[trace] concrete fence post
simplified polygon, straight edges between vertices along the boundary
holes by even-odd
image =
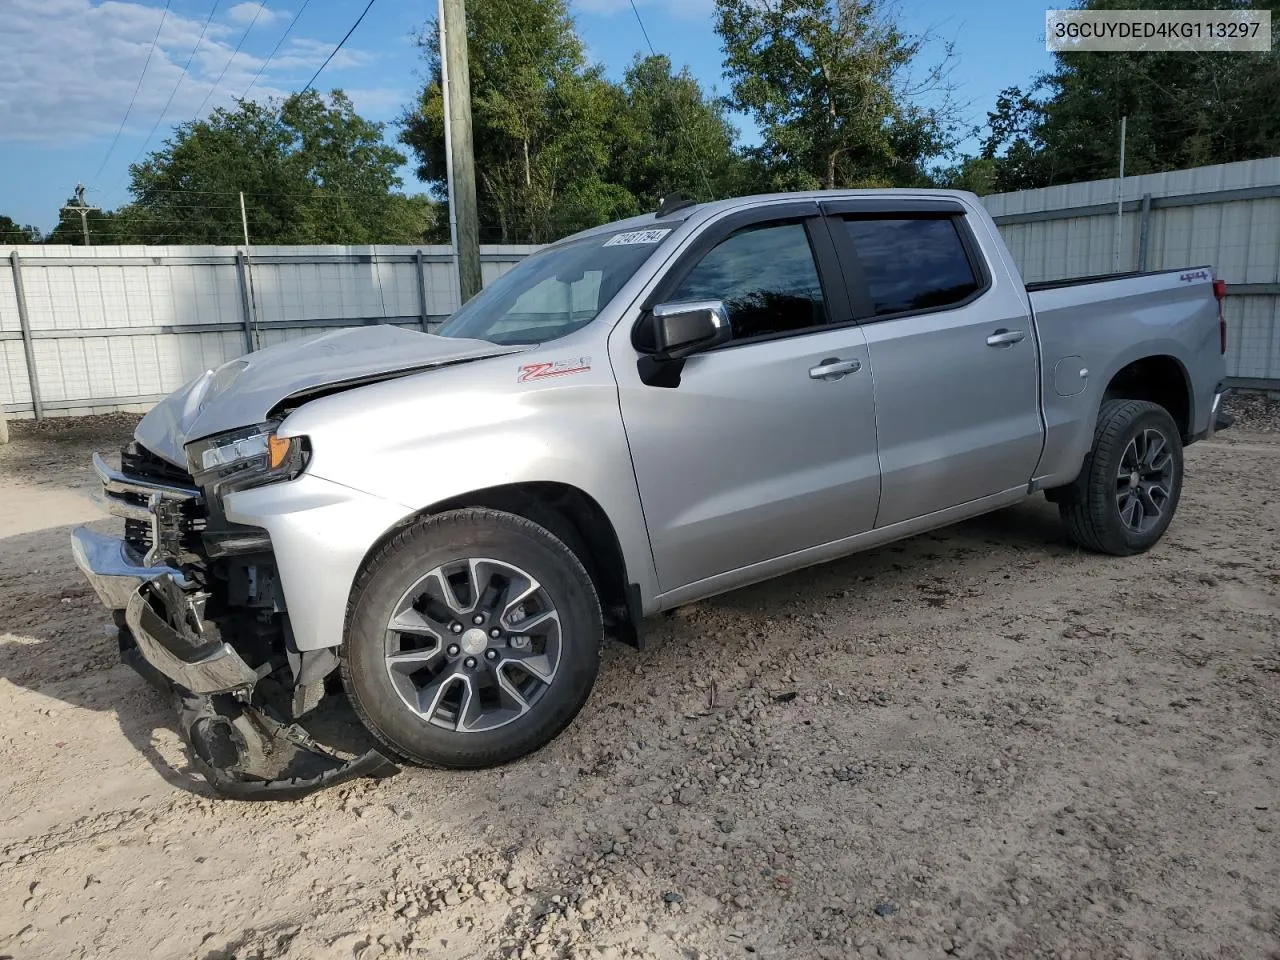
[[[1142,197],[1137,271],[1142,272],[1147,270],[1149,235],[1152,195],[1146,192]]]
[[[254,322],[249,283],[247,257],[245,251],[236,251],[236,263],[241,299],[245,347],[245,353],[251,353],[255,350],[254,337]]]
[[[429,332],[429,316],[427,306],[427,295],[424,256],[423,250],[417,249],[414,255],[421,329],[425,333]]]
[[[15,250],[10,254],[10,260],[18,314],[24,350],[34,417],[38,421],[42,420],[44,415],[43,404],[39,388],[32,336],[21,270],[21,258],[19,252]]]

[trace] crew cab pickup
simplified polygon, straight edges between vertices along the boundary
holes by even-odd
[[[667,203],[657,213],[592,229],[543,248],[488,286],[431,335],[385,326],[345,329],[264,349],[202,374],[143,417],[117,468],[95,458],[112,513],[126,519],[122,538],[79,529],[72,535],[76,560],[116,619],[124,656],[181,696],[181,725],[213,786],[233,796],[289,796],[357,774],[389,774],[397,758],[464,769],[507,762],[537,749],[564,730],[588,698],[605,635],[640,645],[645,616],[1013,504],[1041,492],[1059,505],[1067,534],[1084,548],[1116,555],[1140,554],[1162,537],[1179,503],[1185,446],[1215,431],[1224,380],[1223,288],[1209,267],[1025,285],[984,207],[967,192],[884,190],[757,196],[701,204]],[[354,759],[324,753],[295,722],[338,686],[382,748]]]

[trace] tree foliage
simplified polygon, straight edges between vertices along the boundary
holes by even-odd
[[[1239,54],[1181,52],[1057,53],[1052,70],[1035,79],[1027,93],[1016,87],[1003,90],[989,115],[981,153],[943,174],[950,181],[989,169],[991,193],[1116,176],[1119,168],[1119,121],[1126,116],[1125,171],[1133,175],[1272,156],[1280,152],[1280,46],[1269,53]],[[1225,3],[1220,0],[1151,0],[1142,6],[1151,9],[1221,9],[1227,7],[1268,9],[1280,21],[1280,0]],[[1131,0],[1085,0],[1079,6],[1093,11],[1130,8]]]
[[[877,0],[716,0],[717,28],[726,50],[725,74],[731,82],[730,105],[749,114],[760,128],[762,143],[750,151],[760,186],[772,189],[808,189],[868,185],[907,185],[924,181],[927,163],[947,149],[954,127],[953,110],[945,88],[946,60],[925,71],[915,84],[911,77],[924,41],[904,35],[881,10]],[[934,106],[922,106],[917,98],[925,92],[935,96]]]
[[[563,0],[473,0],[468,5],[468,45],[473,129],[482,238],[494,241],[544,242],[588,226],[651,208],[656,196],[674,190],[703,198],[724,194],[735,170],[734,132],[724,117],[722,105],[705,96],[687,71],[674,75],[667,57],[636,58],[621,85],[610,82],[599,66],[589,64]],[[421,45],[428,80],[416,101],[401,117],[401,139],[417,158],[419,176],[443,194],[446,169],[443,104],[437,30],[426,30]]]
[[[124,227],[142,242],[221,244],[239,242],[242,232],[238,193],[244,191],[250,238],[255,243],[283,244],[420,242],[431,234],[435,220],[433,206],[423,198],[408,198],[398,191],[403,183],[397,171],[405,157],[383,141],[383,125],[361,119],[344,93],[334,90],[326,100],[314,91],[265,104],[240,100],[234,109],[218,108],[206,119],[180,125],[164,147],[130,169],[133,203],[117,214]]]
[[[8,216],[0,215],[0,244],[11,244],[15,245],[39,243],[42,239],[40,229],[30,225],[21,225]]]
[[[724,104],[706,95],[686,67],[673,73],[670,59],[663,55],[642,56],[637,54],[624,76],[621,87],[623,111],[615,123],[615,175],[635,199],[638,210],[654,210],[663,197],[676,192],[698,201],[736,195],[745,188],[745,168],[735,146],[737,131],[725,117]]]

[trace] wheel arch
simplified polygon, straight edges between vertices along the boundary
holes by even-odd
[[[642,606],[639,586],[629,578],[621,543],[612,520],[594,497],[576,486],[556,481],[525,481],[494,486],[451,496],[416,511],[388,530],[370,546],[360,564],[361,570],[385,543],[401,531],[424,517],[466,508],[488,508],[520,516],[547,529],[577,555],[593,581],[600,599],[608,635],[638,649],[644,647],[640,625]]]
[[[1098,410],[1108,400],[1125,399],[1149,401],[1164,407],[1174,419],[1185,443],[1192,433],[1192,419],[1194,408],[1194,394],[1190,375],[1186,367],[1178,358],[1166,353],[1148,355],[1128,361],[1112,375],[1099,399]]]

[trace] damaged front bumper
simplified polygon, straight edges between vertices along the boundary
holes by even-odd
[[[204,616],[209,593],[176,566],[152,565],[167,533],[161,521],[175,504],[191,503],[201,496],[199,489],[126,477],[95,456],[94,464],[104,488],[111,514],[151,524],[150,548],[143,557],[128,541],[79,527],[71,535],[74,559],[99,598],[115,617],[123,659],[156,686],[172,691],[178,703],[180,728],[191,747],[195,765],[219,794],[240,799],[292,799],[360,776],[384,777],[398,772],[398,766],[374,750],[347,762],[316,743],[299,725],[278,721],[255,695],[255,688],[273,669],[269,663],[253,668]]]

